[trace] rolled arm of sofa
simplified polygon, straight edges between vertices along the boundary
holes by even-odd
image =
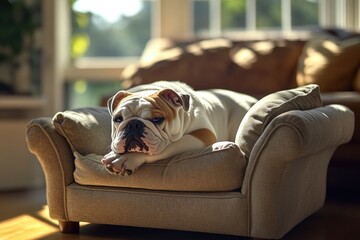
[[[338,146],[351,140],[354,128],[354,113],[346,107],[339,105],[331,105],[305,111],[289,111],[278,116],[268,125],[256,143],[250,155],[248,167],[246,171],[242,192],[249,196],[250,219],[249,234],[255,237],[267,237],[280,238],[294,226],[301,221],[323,206],[325,200],[327,168],[330,158]]]
[[[29,150],[36,156],[41,165],[45,175],[47,188],[47,199],[50,215],[53,219],[62,220],[67,220],[67,216],[65,204],[65,198],[66,196],[65,187],[74,182],[73,174],[74,168],[74,157],[68,143],[65,138],[58,133],[54,127],[51,118],[37,118],[30,122],[27,127],[27,142]]]

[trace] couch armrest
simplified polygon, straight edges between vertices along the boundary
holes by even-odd
[[[45,175],[47,190],[47,200],[51,217],[58,220],[67,220],[66,203],[66,194],[65,187],[74,182],[73,174],[74,168],[74,157],[70,148],[65,138],[58,133],[54,127],[51,118],[38,118],[33,120],[28,124],[27,131],[27,142],[29,150],[36,156],[41,165]]]
[[[250,219],[249,232],[250,236],[279,238],[301,221],[323,206],[325,200],[327,168],[331,157],[337,147],[351,140],[354,128],[354,113],[346,107],[339,105],[330,105],[306,111],[290,111],[276,117],[267,127],[256,143],[250,155],[248,167],[246,171],[242,192],[249,196]]]
[[[329,92],[323,93],[321,94],[323,103],[324,105],[335,104],[339,104],[343,105],[347,107],[352,111],[354,112],[355,118],[355,128],[354,133],[352,138],[352,142],[360,142],[360,93],[355,91],[347,91],[343,92]]]

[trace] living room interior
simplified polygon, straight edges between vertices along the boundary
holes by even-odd
[[[282,239],[360,239],[360,150],[359,145],[360,139],[360,0],[354,0],[123,0],[77,0],[67,1],[45,0],[10,0],[0,3],[0,25],[4,33],[0,35],[0,130],[1,134],[0,189],[0,238],[9,239],[71,239],[79,236],[60,233],[57,221],[49,217],[45,175],[39,162],[29,150],[27,139],[27,126],[32,119],[55,116],[58,112],[76,108],[106,106],[107,99],[117,91],[131,86],[158,80],[182,80],[195,89],[224,88],[244,93],[260,99],[274,92],[300,87],[310,84],[318,84],[323,105],[340,104],[354,112],[355,126],[351,140],[337,148],[331,158],[327,171],[326,199],[324,206],[301,222],[284,235]],[[86,239],[248,239],[244,237],[211,233],[80,222],[79,235]]]

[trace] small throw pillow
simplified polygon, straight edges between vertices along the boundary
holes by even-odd
[[[297,81],[298,86],[301,86],[313,83],[319,85],[322,92],[337,91],[343,91],[352,90],[353,81],[360,63],[360,35],[347,35],[343,36],[335,32],[325,32],[315,36],[308,41],[298,62]]]
[[[142,165],[139,169],[129,176],[114,175],[109,173],[100,162],[102,155],[91,154],[84,156],[75,151],[75,166],[74,177],[76,182],[82,185],[107,186],[148,189],[157,190],[184,191],[207,191],[211,192],[218,191],[229,191],[241,188],[246,166],[246,162],[236,144],[232,142],[218,142],[202,150],[187,152],[175,156],[168,159]]]
[[[60,112],[55,115],[53,119],[53,123],[57,131],[66,138],[73,152],[76,151],[84,155],[92,153],[103,155],[110,151],[111,137],[111,118],[107,108],[97,107],[95,108],[85,108]]]
[[[285,112],[292,110],[306,110],[322,106],[322,104],[319,87],[315,84],[311,84],[306,86],[288,90],[280,91],[269,95],[263,98],[253,105],[244,117],[239,127],[236,138],[236,142],[240,148],[241,152],[244,154],[246,159],[249,159],[250,154],[255,143],[269,123],[277,116]]]

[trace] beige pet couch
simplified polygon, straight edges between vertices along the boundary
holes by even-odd
[[[44,118],[34,119],[28,126],[27,138],[29,149],[37,156],[45,173],[47,189],[47,200],[51,217],[59,221],[61,232],[78,232],[80,220],[93,223],[194,231],[264,238],[280,238],[296,225],[323,206],[326,193],[326,177],[329,160],[337,147],[351,139],[354,127],[354,114],[347,108],[340,105],[322,106],[318,86],[310,85],[305,87],[274,93],[256,102],[253,98],[244,95],[244,104],[240,110],[244,113],[236,138],[225,142],[219,142],[205,149],[183,154],[151,164],[146,164],[129,177],[109,174],[101,165],[99,160],[108,150],[110,143],[110,117],[104,108],[92,108],[61,112],[53,118]]]

